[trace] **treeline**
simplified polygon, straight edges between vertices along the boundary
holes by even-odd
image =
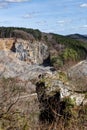
[[[75,40],[66,36],[59,35],[55,34],[52,34],[52,39],[58,44],[64,45],[65,47],[61,53],[55,56],[53,56],[51,57],[51,61],[52,65],[56,67],[57,69],[57,67],[61,67],[65,65],[63,64],[67,64],[69,62],[78,62],[78,61],[86,59],[87,55],[87,43],[85,43],[81,41]]]
[[[41,33],[37,28],[36,30],[32,29],[25,28],[11,27],[0,27],[0,38],[7,38],[14,37],[18,37],[18,35],[16,35],[15,31],[15,29],[17,33],[17,29],[19,31],[20,30],[32,35],[33,35],[33,36],[36,40],[40,40],[41,38]],[[23,35],[19,35],[20,38],[23,38]]]

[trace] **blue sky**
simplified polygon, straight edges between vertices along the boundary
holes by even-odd
[[[38,29],[44,32],[51,32],[65,35],[74,33],[87,34],[87,0],[0,0],[0,26],[6,26],[23,27],[37,29]]]

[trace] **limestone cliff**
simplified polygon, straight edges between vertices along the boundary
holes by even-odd
[[[15,41],[15,39],[13,38],[0,38],[0,50],[11,50],[12,47]]]
[[[0,39],[0,50],[9,51],[15,52],[14,53],[18,59],[23,60],[21,61],[26,61],[27,63],[34,64],[42,64],[44,60],[48,58],[49,54],[49,53],[47,45],[44,44],[44,43],[37,41],[33,41],[33,42],[29,40],[18,39],[12,38],[3,38],[5,39]]]
[[[28,61],[34,64],[39,64],[43,63],[43,62],[49,55],[48,48],[44,43],[36,41],[32,42],[20,39],[17,39],[16,43],[15,44],[15,49],[17,56],[20,60],[27,61],[28,63]]]

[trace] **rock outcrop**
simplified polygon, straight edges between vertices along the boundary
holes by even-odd
[[[17,39],[13,38],[5,38],[7,39],[3,38],[5,39],[0,39],[0,50],[9,51],[15,52],[14,53],[19,60],[25,61],[30,64],[42,64],[44,61],[45,60],[49,57],[49,53],[47,45],[44,44],[44,43],[37,41],[33,41],[33,42],[30,40]]]
[[[80,116],[80,113],[83,111],[79,109],[82,107],[85,109],[83,109],[84,111],[87,110],[83,107],[87,105],[87,90],[86,92],[80,91],[75,91],[75,86],[72,85],[67,78],[65,73],[59,72],[51,75],[47,74],[46,75],[42,75],[41,79],[36,83],[36,90],[38,98],[39,103],[40,113],[39,118],[42,125],[43,123],[49,126],[50,123],[54,123],[54,126],[51,125],[52,129],[56,127],[56,130],[60,128],[61,127],[57,127],[60,125],[60,120],[62,119],[64,120],[62,120],[64,124],[63,125],[71,121],[74,121],[74,119],[78,122],[80,121],[78,120],[82,120]],[[84,121],[82,121],[87,123],[86,118],[84,118]],[[77,126],[74,127],[79,129],[79,128],[78,124]],[[74,126],[74,125],[75,124],[71,125]],[[71,126],[70,129],[72,128]],[[80,119],[78,119],[79,117]],[[72,130],[74,130],[73,128]],[[65,126],[64,127],[65,129]]]
[[[72,67],[68,70],[68,73],[67,73],[71,83],[72,84],[75,86],[75,90],[78,91],[83,92],[81,91],[86,92],[87,92],[87,60],[86,60],[79,62],[79,63]]]
[[[35,78],[37,79],[40,74],[46,73],[48,73],[46,72],[51,73],[50,68],[51,67],[45,67],[37,65],[31,65],[30,63],[30,65],[26,62],[19,60],[13,52],[7,51],[8,52],[4,51],[0,51],[0,77],[10,78],[8,77],[18,78],[24,81],[29,80],[35,79]]]
[[[13,38],[0,38],[0,50],[5,50],[3,51],[7,50],[11,50],[11,49],[13,46],[15,42],[15,39]]]
[[[28,61],[32,63],[33,64],[42,64],[44,60],[48,58],[49,55],[48,48],[45,44],[37,41],[32,42],[20,39],[17,39],[16,43],[15,44],[15,49],[17,56],[20,60],[27,61],[28,63]]]
[[[38,93],[41,94],[37,96],[39,96],[39,99],[42,94],[41,93],[45,92],[45,95],[43,97],[45,96],[45,98],[54,97],[55,94],[59,93],[60,97],[60,101],[61,101],[66,97],[68,97],[74,100],[75,104],[78,106],[85,103],[83,102],[87,100],[86,97],[86,93],[87,91],[83,92],[85,91],[76,91],[76,86],[75,86],[72,84],[71,83],[68,78],[66,74],[61,72],[57,72],[59,73],[51,74],[53,75],[47,74],[44,76],[43,77],[37,84],[37,88],[39,83],[39,87],[40,85],[40,83],[44,83],[44,86],[42,88],[44,87],[44,88],[43,92],[40,87],[40,89],[39,91],[41,91],[41,92]]]

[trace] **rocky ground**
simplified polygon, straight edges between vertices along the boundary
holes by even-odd
[[[71,110],[70,108],[74,105],[78,107],[78,106],[85,105],[87,104],[87,60],[83,61],[71,68],[66,72],[65,71],[63,72],[59,70],[57,71],[53,71],[53,68],[49,66],[47,67],[40,65],[43,61],[49,57],[49,54],[47,46],[43,43],[32,43],[28,41],[25,41],[21,39],[17,39],[17,41],[8,43],[12,45],[8,47],[8,45],[5,38],[3,42],[3,47],[0,48],[0,94],[1,92],[0,101],[1,106],[0,109],[0,126],[1,130],[33,130],[39,130],[40,128],[44,130],[44,127],[41,127],[41,124],[39,124],[39,119],[43,119],[44,121],[46,115],[47,113],[49,116],[51,120],[52,117],[51,123],[56,120],[56,115],[60,115],[57,117],[63,116],[65,99],[67,99],[68,98],[71,103],[68,111],[72,111]],[[55,124],[58,126],[55,126],[55,130],[57,130],[59,124]],[[49,122],[49,118],[47,117],[48,120],[45,120],[45,121]],[[53,130],[53,124],[51,128],[50,126],[50,130],[52,129]],[[45,113],[41,115],[42,110]],[[87,127],[85,125],[84,130],[86,130]],[[10,118],[12,118],[12,122]],[[81,130],[83,129],[79,129],[77,130]],[[73,101],[74,103],[71,102]],[[50,116],[49,114],[50,111]]]

